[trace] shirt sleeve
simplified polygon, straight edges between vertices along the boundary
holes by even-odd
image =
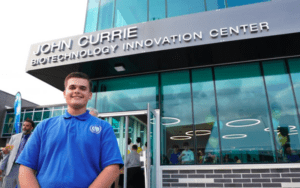
[[[41,134],[42,128],[44,123],[42,122],[40,123],[39,123],[29,138],[23,150],[17,160],[16,163],[23,165],[35,170],[38,170],[38,165],[40,149],[41,141]]]
[[[116,137],[113,130],[112,126],[108,124],[101,132],[102,136],[101,142],[102,144],[100,150],[100,165],[101,171],[106,167],[113,164],[118,164],[123,165],[123,161],[121,155],[118,145]]]

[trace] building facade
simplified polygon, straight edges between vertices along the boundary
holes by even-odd
[[[299,134],[300,112],[300,21],[299,2],[295,0],[247,0],[243,1],[229,0],[224,1],[218,0],[88,0],[84,34],[32,45],[26,68],[28,73],[62,90],[64,77],[70,72],[78,71],[87,73],[93,81],[93,97],[88,106],[98,109],[100,117],[110,122],[114,128],[122,155],[126,156],[129,138],[135,143],[138,137],[143,138],[138,143],[141,148],[148,140],[150,169],[146,174],[149,187],[300,187],[300,139]],[[177,153],[186,155],[177,159]]]

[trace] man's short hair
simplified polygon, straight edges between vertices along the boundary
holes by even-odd
[[[30,119],[28,118],[23,122],[27,122],[31,123],[31,124],[33,128],[35,127],[35,123]]]
[[[179,149],[179,146],[176,144],[175,144],[171,147],[174,149],[175,148]]]
[[[68,80],[71,78],[80,78],[88,80],[89,84],[89,89],[91,93],[92,91],[92,83],[87,74],[80,72],[73,72],[68,75],[67,76],[64,81],[64,84],[65,88],[66,88]]]
[[[99,113],[98,113],[97,109],[93,108],[90,108],[90,107],[86,109],[92,112],[93,112],[98,116]]]
[[[138,149],[137,145],[132,145],[132,150],[137,150]]]

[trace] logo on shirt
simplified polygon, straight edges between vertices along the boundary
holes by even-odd
[[[90,125],[90,130],[92,133],[99,134],[101,132],[102,128],[101,126],[96,125],[92,125],[91,127]]]

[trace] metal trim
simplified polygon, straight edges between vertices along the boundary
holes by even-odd
[[[215,101],[216,111],[217,120],[218,132],[219,145],[220,157],[220,161],[222,165],[223,163],[223,159],[222,148],[221,139],[221,135],[220,130],[221,132],[219,121],[220,121],[219,118],[218,106],[216,86],[215,75],[215,71],[213,66],[211,69],[212,72],[212,76],[214,88]]]
[[[147,110],[142,110],[138,111],[129,111],[119,112],[103,113],[98,114],[98,117],[115,117],[122,116],[139,115],[143,115],[147,114]]]
[[[192,125],[194,141],[194,164],[198,164],[197,159],[197,138],[195,132],[196,130],[194,116],[194,110],[193,95],[193,88],[192,83],[193,85],[192,78],[192,71],[191,68],[188,72],[189,74],[190,88],[191,96],[190,94],[191,98],[191,102],[192,114]]]
[[[271,163],[273,164],[248,164],[230,165],[190,165],[166,166],[162,166],[161,169],[164,170],[190,170],[188,169],[197,170],[201,170],[206,169],[204,170],[211,169],[263,169],[268,168],[266,169],[283,168],[299,168],[300,166],[300,164],[298,163],[285,163],[277,164]]]
[[[273,145],[274,147],[275,145],[274,152],[275,150],[276,163],[278,163],[278,157],[277,148],[277,144],[276,139],[274,134],[274,130],[272,118],[271,107],[268,94],[265,78],[262,62],[259,62],[259,66],[260,68],[261,74],[263,81],[266,97],[268,108],[270,124],[270,131],[272,131]]]
[[[100,18],[99,20],[100,12],[101,4],[101,0],[99,0],[98,7],[98,11],[97,20],[96,27],[96,31],[101,30],[98,28],[99,22]]]
[[[86,22],[88,10],[89,0],[87,0],[86,13],[84,25],[83,29],[84,27],[83,31],[84,29],[83,34],[85,33]]]
[[[128,152],[127,154],[128,146],[128,137],[129,121],[129,117],[127,116],[125,116],[125,140],[126,144],[125,142],[126,147],[123,149],[125,150],[124,153],[125,154],[124,157],[124,161],[128,160],[127,159]],[[124,178],[123,182],[124,188],[127,188],[127,166],[125,161],[124,166]]]

